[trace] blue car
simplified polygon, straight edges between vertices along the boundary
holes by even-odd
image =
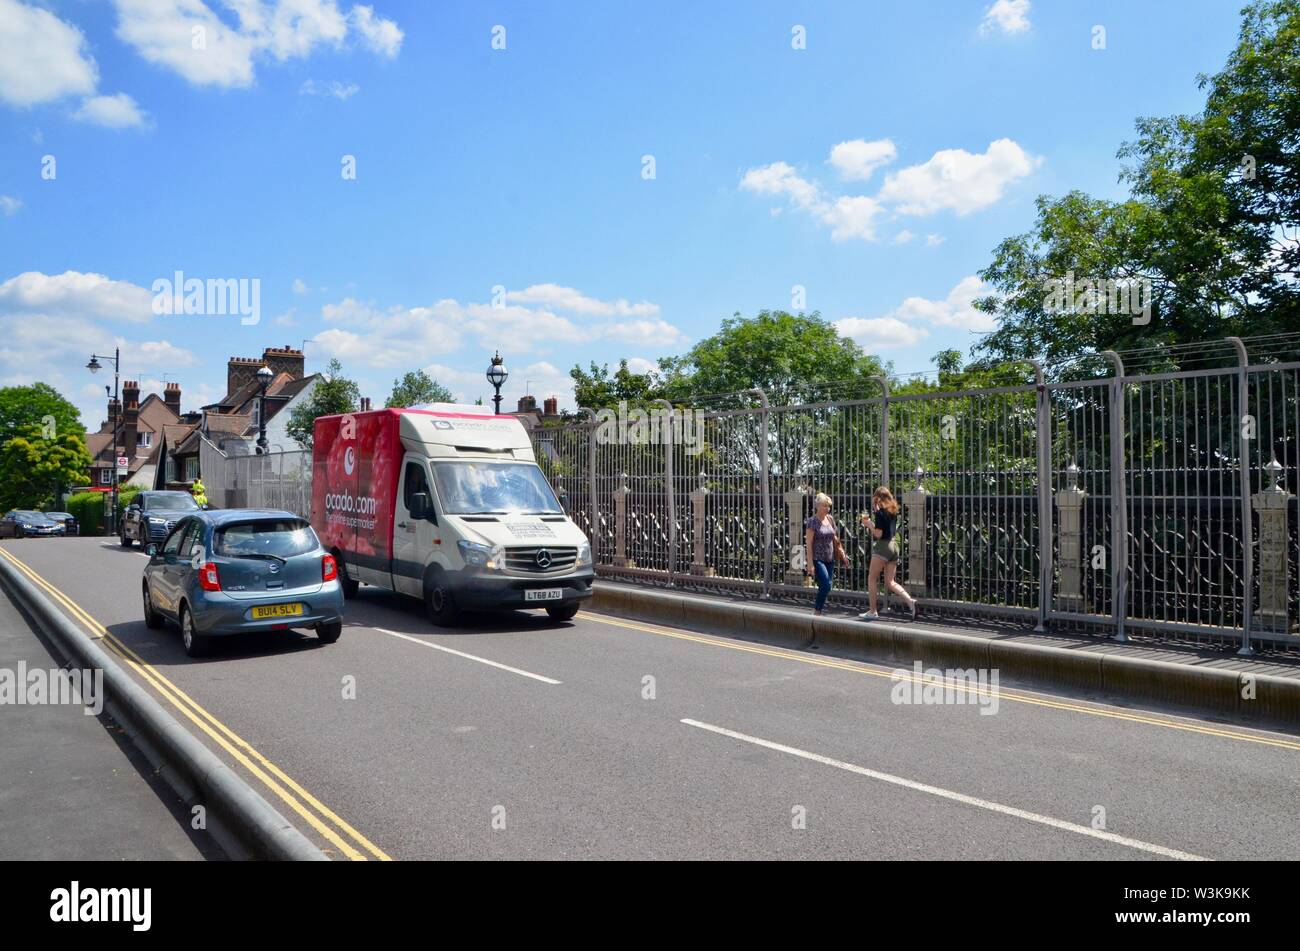
[[[335,558],[324,550],[307,520],[286,511],[261,510],[198,511],[181,519],[160,546],[151,544],[142,587],[145,625],[156,630],[169,620],[179,624],[186,653],[192,657],[204,655],[213,638],[225,635],[313,628],[322,643],[335,643],[341,634],[344,599]]]

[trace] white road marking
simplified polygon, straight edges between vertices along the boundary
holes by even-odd
[[[375,630],[423,646],[477,662],[552,685],[560,685],[561,681],[502,664],[494,661],[437,644],[406,634],[382,628],[371,628]]]
[[[1173,859],[1188,861],[1209,861],[1204,857],[1054,818],[907,779],[867,768],[691,719],[681,719],[681,723],[745,742],[844,770],[884,782],[976,807]]]

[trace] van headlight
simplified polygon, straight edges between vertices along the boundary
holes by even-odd
[[[498,569],[504,566],[504,551],[498,546],[490,546],[464,540],[460,540],[457,545],[461,555],[467,566],[489,569]]]
[[[589,543],[584,541],[579,545],[577,554],[576,567],[590,566],[592,563],[592,549]]]

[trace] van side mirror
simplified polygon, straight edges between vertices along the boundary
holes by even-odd
[[[432,513],[432,508],[428,494],[423,492],[412,493],[409,505],[410,513],[411,517],[420,520],[427,520]]]

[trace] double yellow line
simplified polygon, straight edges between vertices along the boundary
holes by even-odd
[[[1120,720],[1292,750],[1300,750],[1300,742],[1263,734],[1251,733],[1112,708],[1105,708],[1016,691],[998,689],[998,699],[1087,715]],[[721,648],[763,655],[820,667],[839,669],[863,675],[890,679],[895,681],[918,682],[910,670],[897,672],[783,650],[727,641],[614,617],[592,611],[584,611],[581,616],[601,623]],[[969,692],[989,696],[988,690],[970,686]],[[922,677],[919,682],[927,683]]]
[[[388,861],[390,857],[306,790],[112,634],[70,598],[5,549],[0,548],[0,555],[47,593],[87,628],[92,639],[100,640],[143,680],[258,779],[344,856],[355,861],[368,861],[367,852],[376,859]]]

